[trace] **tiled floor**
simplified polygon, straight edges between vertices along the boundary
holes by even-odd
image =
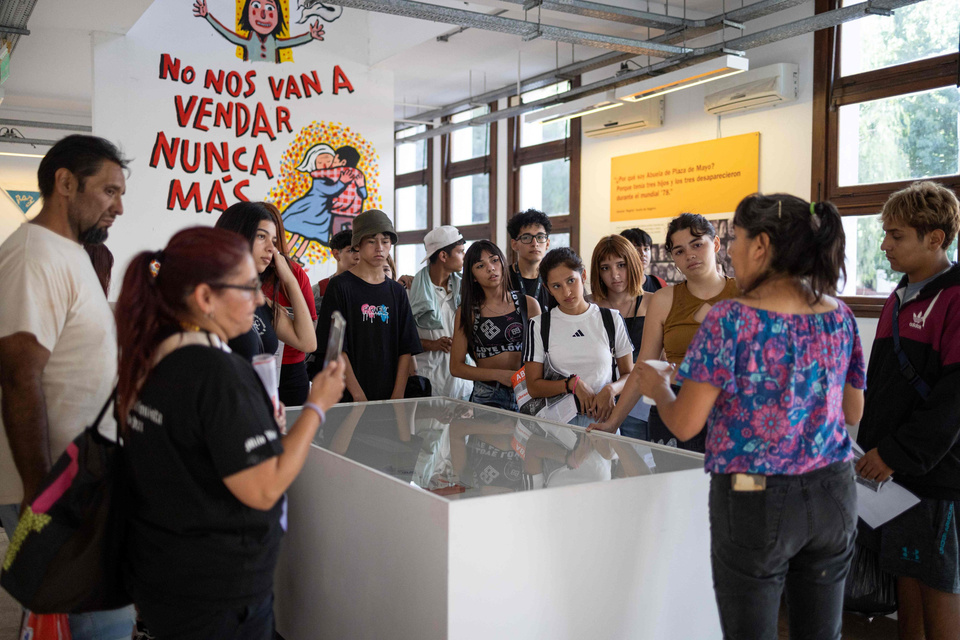
[[[896,640],[897,636],[895,621],[885,618],[869,622],[864,618],[850,614],[844,617],[843,640]],[[19,605],[4,591],[0,589],[0,640],[17,640],[20,611]],[[0,558],[4,558],[7,548],[7,538],[0,528]],[[785,640],[789,638],[785,619],[781,619],[780,638]]]

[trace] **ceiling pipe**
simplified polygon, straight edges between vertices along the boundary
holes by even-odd
[[[0,144],[8,143],[52,146],[56,144],[57,140],[36,139],[30,138],[24,138],[0,136]]]
[[[679,69],[720,56],[728,52],[724,47],[736,46],[745,50],[818,30],[835,26],[874,14],[876,10],[893,10],[918,3],[925,0],[870,0],[862,3],[834,10],[719,44],[695,49],[692,55],[673,58],[573,89],[566,92],[528,103],[493,112],[459,123],[451,123],[397,140],[395,145],[427,139],[463,128],[482,125],[520,115],[526,112],[627,85],[662,71]],[[428,114],[420,114],[422,118]]]
[[[525,40],[540,38],[555,41],[620,51],[637,55],[649,55],[659,57],[682,55],[691,51],[685,47],[589,32],[451,8],[410,0],[331,0],[329,4],[352,8],[469,27],[521,36]]]
[[[685,31],[665,33],[650,40],[654,42],[674,43],[703,36],[720,30],[724,19],[746,22],[797,6],[808,0],[763,0],[744,7],[701,21],[692,22],[705,24]],[[618,52],[610,52],[552,70],[521,81],[521,91],[528,91],[544,87],[608,66],[632,60],[635,56]],[[419,115],[425,119],[438,119],[457,113],[468,107],[491,103],[517,94],[516,85],[513,84],[475,96],[472,96]],[[395,124],[395,130],[401,130],[406,127],[402,124]]]
[[[694,26],[694,21],[686,20],[682,18],[653,13],[648,11],[641,11],[581,0],[545,0],[539,5],[542,9],[592,18],[649,27],[654,29],[669,30],[680,29],[690,26]],[[522,6],[527,4],[530,0],[501,0],[501,1]]]
[[[49,122],[34,121],[7,119],[0,118],[0,126],[22,127],[48,129],[53,129],[74,131],[83,132],[92,132],[92,126]]]

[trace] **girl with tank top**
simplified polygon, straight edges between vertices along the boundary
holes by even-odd
[[[663,354],[670,364],[678,365],[683,361],[687,349],[708,312],[716,302],[741,295],[735,279],[722,276],[718,271],[716,255],[720,247],[714,226],[700,214],[683,213],[669,222],[665,246],[685,280],[679,284],[661,289],[652,296],[646,316],[639,360],[659,360]],[[707,440],[705,430],[686,442],[678,443],[661,419],[654,405],[650,411],[648,422],[649,437],[651,441],[703,453]],[[635,384],[629,382],[626,387],[629,391],[623,396],[609,419],[596,427],[606,431],[614,431],[639,399]]]
[[[619,235],[610,235],[601,239],[594,249],[591,261],[590,280],[593,301],[599,306],[619,311],[634,349],[632,357],[635,361],[640,352],[644,324],[650,295],[645,295],[642,286],[644,279],[642,262],[636,249],[628,239]],[[648,439],[648,425],[649,405],[638,403],[619,426],[621,435],[644,440]]]
[[[516,411],[517,407],[512,384],[512,377],[521,367],[522,350],[526,333],[527,319],[540,315],[540,306],[535,299],[522,293],[510,290],[510,282],[505,272],[505,259],[499,248],[487,239],[472,244],[465,254],[460,307],[457,312],[454,324],[456,328],[451,349],[450,371],[453,376],[475,382],[471,401],[481,404]],[[468,354],[476,364],[467,364]]]

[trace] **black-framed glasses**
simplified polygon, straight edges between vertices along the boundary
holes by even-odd
[[[518,240],[523,244],[531,244],[535,240],[540,244],[545,244],[548,240],[548,234],[544,233],[539,233],[535,235],[527,233],[519,236]]]
[[[257,293],[261,291],[261,288],[259,284],[242,285],[225,283],[213,283],[208,286],[214,289],[233,289],[250,292],[255,297]]]

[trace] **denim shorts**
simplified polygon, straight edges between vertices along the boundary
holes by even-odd
[[[516,398],[512,387],[508,387],[498,382],[474,381],[474,388],[469,401],[482,405],[500,408],[506,410],[515,412],[519,410],[516,402]]]

